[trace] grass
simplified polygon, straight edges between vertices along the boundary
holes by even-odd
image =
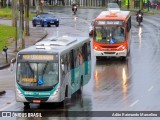
[[[0,17],[10,19],[12,18],[12,9],[10,8],[0,8]],[[35,14],[30,12],[29,15],[29,20],[32,20],[33,16],[37,15]],[[17,12],[18,14],[18,11]]]
[[[0,8],[0,17],[2,17],[10,19],[12,16],[12,12],[10,8]]]
[[[13,38],[15,35],[15,28],[10,26],[5,25],[1,25],[0,23],[0,51],[3,51],[1,50],[5,47],[3,46],[7,46],[10,44],[8,43],[7,42],[9,38]]]

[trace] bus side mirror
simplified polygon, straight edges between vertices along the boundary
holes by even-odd
[[[14,64],[16,60],[14,57],[12,60],[11,58],[10,65],[10,70],[13,71],[14,65]]]
[[[64,71],[64,64],[61,64],[62,71]]]

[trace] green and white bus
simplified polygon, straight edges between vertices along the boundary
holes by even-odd
[[[56,102],[63,103],[66,97],[70,98],[72,94],[79,90],[82,91],[83,85],[87,84],[91,77],[91,46],[90,39],[85,37],[73,37],[64,36],[53,39],[39,42],[32,46],[24,49],[17,53],[16,70],[16,79],[15,83],[16,93],[16,102],[24,102],[24,105],[27,106],[31,103],[35,103]]]

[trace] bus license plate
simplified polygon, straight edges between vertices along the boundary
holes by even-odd
[[[33,103],[40,103],[42,101],[40,100],[33,100]]]

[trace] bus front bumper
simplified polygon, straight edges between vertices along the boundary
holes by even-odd
[[[127,55],[127,50],[126,49],[122,51],[100,51],[94,50],[94,56],[102,56],[115,57],[126,57]]]

